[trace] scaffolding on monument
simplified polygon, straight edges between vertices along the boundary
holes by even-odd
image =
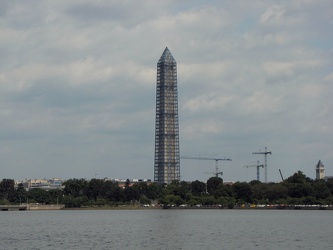
[[[163,53],[157,64],[157,76],[156,99],[156,112],[155,135],[155,152],[154,175],[154,182],[170,184],[173,180],[180,180],[180,166],[179,143],[178,105],[177,78],[177,64],[167,47]]]

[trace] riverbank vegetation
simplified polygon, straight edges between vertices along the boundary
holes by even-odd
[[[14,186],[14,180],[8,179],[3,179],[0,183],[0,204],[4,205],[26,203],[59,204],[63,204],[68,208],[93,207],[130,205],[157,205],[194,206],[213,206],[215,205],[232,208],[236,205],[251,204],[274,204],[295,205],[299,204],[308,205],[333,205],[333,178],[326,180],[312,180],[299,171],[282,182],[278,183],[264,183],[254,180],[250,182],[237,182],[230,185],[224,184],[222,179],[218,177],[212,177],[205,183],[197,180],[192,182],[179,181],[175,181],[168,185],[140,182],[131,184],[128,180],[124,187],[110,180],[98,179],[84,180],[86,179],[70,179],[64,182],[64,189],[45,190],[39,188],[27,190],[20,184],[16,189]]]

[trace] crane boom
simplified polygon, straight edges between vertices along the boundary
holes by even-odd
[[[183,159],[187,159],[200,160],[215,160],[215,173],[214,173],[217,178],[219,174],[222,175],[223,173],[224,172],[219,172],[218,167],[218,161],[233,161],[229,158],[218,158],[202,157],[195,157],[183,156],[179,158]]]
[[[183,156],[179,158],[184,159],[189,159],[204,160],[213,160],[217,161],[222,160],[231,161],[231,159],[229,158],[217,158],[201,157],[191,157]]]
[[[279,170],[282,181],[284,181],[284,179],[280,168]]]

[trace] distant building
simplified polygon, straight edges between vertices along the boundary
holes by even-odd
[[[321,161],[320,159],[318,163],[316,166],[316,180],[324,179],[325,175],[325,170],[324,166]]]
[[[119,187],[124,188],[128,185],[129,186],[133,186],[134,184],[143,183],[147,183],[145,184],[150,185],[152,183],[151,179],[120,179],[108,178],[104,178],[104,181],[110,181],[114,183],[117,183]]]
[[[22,184],[25,189],[28,190],[38,188],[47,190],[54,189],[59,189],[63,188],[63,180],[58,178],[55,178],[51,179],[31,179],[23,181],[20,181],[16,182],[16,186],[19,186],[17,185]]]
[[[158,183],[164,183],[169,184],[174,180],[180,180],[180,167],[179,144],[178,104],[177,81],[177,63],[167,47],[165,49],[157,64],[156,104],[156,113],[155,136],[155,151],[154,174],[154,181]]]

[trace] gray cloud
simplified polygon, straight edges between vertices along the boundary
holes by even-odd
[[[14,179],[52,177],[70,178],[77,177],[92,178],[97,173],[98,177],[131,178],[152,178],[153,168],[156,64],[165,46],[169,47],[178,63],[178,70],[181,155],[207,155],[233,158],[232,162],[222,162],[225,180],[253,180],[256,172],[241,167],[250,162],[264,159],[251,154],[267,146],[273,153],[269,158],[269,179],[279,181],[278,168],[288,177],[299,169],[313,179],[315,165],[320,158],[325,165],[328,174],[332,175],[333,155],[331,144],[333,137],[329,125],[333,123],[332,80],[332,30],[333,21],[331,1],[238,1],[177,1],[158,2],[148,0],[139,2],[131,1],[69,1],[23,1],[1,2],[0,53],[0,119],[0,153],[2,157],[2,176]],[[214,169],[215,162],[190,161],[182,160],[181,165],[182,178],[186,180],[205,180],[210,177],[202,173]]]

